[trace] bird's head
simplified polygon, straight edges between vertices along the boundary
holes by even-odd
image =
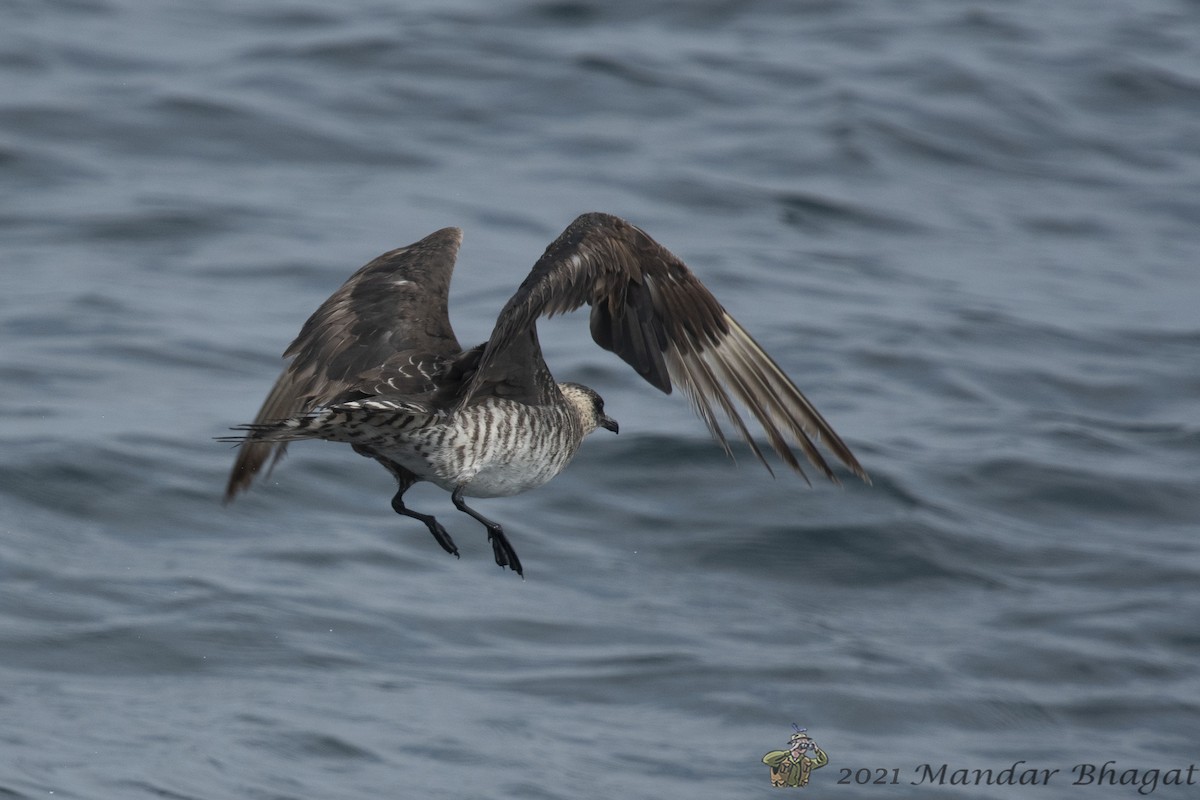
[[[576,383],[560,383],[559,387],[564,397],[577,411],[584,428],[584,435],[590,433],[599,427],[616,433],[620,430],[617,421],[606,415],[604,411],[604,402],[600,395],[590,388]]]

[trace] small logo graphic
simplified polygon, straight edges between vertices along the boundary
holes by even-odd
[[[805,787],[809,782],[811,772],[824,766],[829,762],[826,754],[807,733],[807,728],[800,728],[793,722],[794,734],[790,737],[788,750],[775,750],[767,753],[761,760],[770,767],[771,783],[772,787]]]

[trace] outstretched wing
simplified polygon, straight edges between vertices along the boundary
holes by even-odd
[[[736,408],[739,402],[756,418],[775,452],[787,465],[808,480],[791,447],[796,447],[835,484],[839,481],[812,441],[819,440],[853,473],[869,483],[868,476],[844,442],[781,369],[678,258],[637,227],[615,216],[593,212],[578,217],[547,249],[501,313],[482,356],[478,375],[486,372],[493,359],[502,358],[512,343],[532,328],[539,317],[575,310],[585,303],[591,306],[591,333],[596,343],[620,356],[648,382],[667,393],[680,384],[718,443],[731,452],[715,412],[722,411],[764,465],[770,467]]]
[[[416,396],[434,391],[434,378],[446,360],[461,351],[448,317],[449,283],[462,235],[458,228],[444,228],[411,245],[385,253],[358,270],[308,319],[283,356],[294,359],[278,378],[254,421],[255,426],[298,416],[356,393]],[[288,445],[246,441],[241,446],[224,494],[226,502],[251,484],[255,475],[269,458],[279,459]]]

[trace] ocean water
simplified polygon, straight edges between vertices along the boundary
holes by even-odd
[[[1200,5],[1182,0],[1067,2],[509,2],[8,0],[0,41],[0,798],[720,798],[774,796],[762,757],[804,726],[830,758],[802,796],[949,798],[1198,796],[1172,782],[1200,757]],[[576,214],[593,209],[628,217],[682,257],[792,376],[855,451],[875,482],[808,486],[782,469],[774,480],[742,449],[727,461],[679,396],[661,396],[589,340],[583,313],[543,326],[548,361],[558,377],[598,388],[622,433],[592,437],[568,472],[535,493],[476,504],[506,527],[526,566],[526,581],[495,567],[482,529],[428,485],[408,497],[451,529],[463,558],[448,558],[419,524],[390,512],[391,477],[342,446],[298,445],[268,480],[227,508],[219,499],[234,453],[212,438],[253,417],[303,319],[361,263],[449,224],[465,228],[451,310],[461,340],[476,343],[544,247]],[[1007,769],[1059,769],[1046,785],[950,784],[955,771]],[[1113,785],[1073,785],[1109,760]],[[947,766],[944,786],[920,780],[922,765]]]

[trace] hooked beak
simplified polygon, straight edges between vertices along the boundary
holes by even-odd
[[[606,415],[602,415],[598,423],[600,427],[610,431],[615,434],[619,432],[619,426],[616,420],[611,418]]]

